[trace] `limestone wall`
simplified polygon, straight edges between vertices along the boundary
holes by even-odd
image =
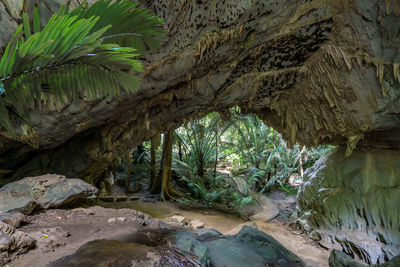
[[[298,195],[298,220],[311,235],[338,244],[346,251],[370,263],[382,262],[400,253],[400,151],[375,149],[355,149],[349,158],[345,158],[345,148],[338,148],[321,158],[315,165],[305,173],[305,181]]]

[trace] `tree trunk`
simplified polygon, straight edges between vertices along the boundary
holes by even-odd
[[[182,146],[182,142],[180,139],[178,142],[178,150],[179,160],[182,161],[183,159],[183,153]]]
[[[181,195],[173,189],[171,185],[172,163],[172,151],[173,135],[173,131],[169,131],[164,135],[163,146],[163,152],[161,162],[161,167],[153,185],[152,189],[152,193],[161,193],[161,199],[165,201],[166,200],[173,199]]]
[[[126,178],[125,189],[126,193],[129,193],[130,189],[131,179],[131,154],[132,153],[128,152],[124,159],[126,170],[125,175],[126,173]]]
[[[215,135],[216,136],[215,139],[216,152],[214,153],[216,153],[215,157],[214,172],[214,178],[216,178],[217,169],[218,159],[218,130],[216,130]]]
[[[160,144],[160,135],[158,135],[151,138],[151,153],[150,172],[150,177],[149,190],[152,191],[153,191],[153,187],[155,183],[156,179],[156,151]]]

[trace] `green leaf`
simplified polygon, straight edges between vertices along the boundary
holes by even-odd
[[[152,50],[158,49],[165,35],[165,30],[163,26],[163,21],[157,17],[153,15],[147,10],[139,7],[137,1],[123,1],[99,0],[90,7],[86,4],[80,6],[71,12],[71,15],[75,15],[81,18],[89,18],[92,16],[98,16],[102,18],[97,23],[93,29],[95,31],[109,25],[113,25],[101,37],[104,42],[118,44],[122,46],[135,47],[141,55],[146,51],[146,46]]]
[[[33,25],[33,29],[34,33],[36,33],[40,32],[40,19],[38,11],[38,8],[35,8],[34,11]]]
[[[1,97],[0,110],[0,126],[8,131],[13,132],[7,108],[12,108],[17,115],[29,123],[29,109],[45,105],[51,101],[58,100],[64,101],[66,97],[71,101],[75,100],[85,91],[92,99],[107,96],[118,96],[122,90],[128,93],[132,93],[139,89],[141,81],[137,73],[143,71],[143,66],[141,62],[135,59],[139,54],[134,47],[123,47],[133,42],[119,42],[129,37],[146,44],[151,48],[150,44],[164,34],[160,20],[153,16],[147,11],[138,7],[135,1],[118,1],[114,3],[107,0],[100,0],[91,7],[85,4],[68,14],[68,7],[62,9],[59,13],[52,16],[44,28],[40,31],[40,21],[37,8],[34,12],[33,25],[33,35],[30,28],[30,22],[27,15],[23,14],[23,25],[20,25],[7,46],[0,60],[0,93]],[[113,34],[114,38],[105,38]],[[20,37],[25,33],[25,39]]]
[[[29,38],[31,35],[31,31],[29,18],[27,14],[25,12],[23,15],[23,24],[24,28],[25,38]]]

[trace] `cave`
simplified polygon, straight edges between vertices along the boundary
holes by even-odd
[[[160,49],[140,56],[145,66],[141,88],[134,94],[123,93],[118,97],[107,97],[89,102],[83,96],[80,100],[30,110],[30,124],[17,117],[13,121],[16,126],[16,137],[0,128],[0,185],[26,177],[54,173],[82,179],[95,185],[102,179],[107,166],[121,160],[132,148],[160,134],[177,128],[184,123],[212,112],[223,112],[237,105],[244,113],[255,114],[267,125],[279,131],[291,147],[296,143],[307,146],[330,144],[338,146],[305,174],[305,181],[299,193],[295,223],[315,240],[322,240],[369,264],[383,263],[400,254],[400,209],[397,204],[400,196],[400,3],[396,0],[223,0],[219,1],[195,0],[139,0],[138,2],[164,21],[167,35]],[[34,6],[27,6],[23,0],[2,0],[0,4],[0,54],[21,20],[22,9],[30,11]],[[42,14],[42,24],[66,2],[75,7],[79,1],[45,1],[34,1]]]

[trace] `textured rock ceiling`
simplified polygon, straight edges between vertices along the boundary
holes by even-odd
[[[389,148],[399,148],[400,138],[395,132],[400,126],[400,2],[395,0],[350,0],[346,1],[326,0],[311,1],[287,0],[167,0],[145,1],[140,2],[164,19],[169,35],[159,52],[143,56],[147,67],[142,88],[136,95],[122,95],[119,99],[101,99],[92,102],[82,101],[61,104],[42,110],[31,111],[32,126],[25,126],[17,140],[12,140],[5,132],[0,132],[0,169],[11,170],[6,176],[20,177],[49,171],[91,177],[101,174],[109,161],[115,161],[129,149],[152,136],[168,129],[176,128],[186,120],[199,117],[211,111],[221,111],[238,104],[244,111],[258,114],[267,124],[281,131],[290,143],[299,142],[308,146],[324,143],[347,144],[349,153],[356,144]],[[11,34],[18,18],[13,18],[9,8],[0,3],[1,22],[11,26],[0,37],[0,46],[4,45],[4,34]]]

